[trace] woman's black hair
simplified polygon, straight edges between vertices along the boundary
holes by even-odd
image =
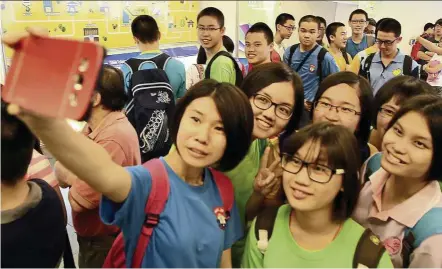
[[[377,116],[381,108],[384,104],[389,102],[393,98],[395,97],[396,105],[400,106],[407,100],[412,97],[423,94],[432,94],[437,95],[438,93],[433,87],[426,82],[420,79],[410,76],[404,76],[406,75],[393,78],[387,82],[379,89],[374,98],[374,103],[373,107],[374,109],[373,126],[376,130],[377,126]]]
[[[282,149],[282,153],[292,156],[296,154],[303,145],[310,141],[313,143],[320,143],[321,150],[327,157],[327,165],[333,169],[344,169],[345,173],[342,176],[342,183],[343,191],[339,192],[334,201],[333,219],[343,221],[351,217],[356,206],[361,186],[358,176],[358,171],[361,165],[358,143],[354,135],[346,127],[339,125],[335,125],[328,122],[320,122],[305,127],[293,134],[284,141]]]
[[[283,63],[266,63],[257,66],[247,75],[242,83],[241,88],[249,98],[253,97],[258,92],[274,83],[287,82],[292,82],[294,93],[294,103],[293,114],[286,126],[284,134],[280,136],[280,141],[283,140],[297,129],[303,112],[304,94],[303,84],[301,78],[293,70]]]
[[[427,94],[414,97],[405,102],[399,111],[395,115],[390,122],[387,128],[386,133],[401,117],[410,112],[415,112],[421,114],[426,121],[428,125],[432,139],[433,156],[428,175],[428,180],[442,180],[442,114],[442,98],[436,95]]]
[[[172,119],[170,128],[171,136],[176,146],[177,140],[177,136],[181,120],[186,109],[194,100],[205,97],[211,97],[214,101],[223,123],[224,131],[226,138],[226,147],[223,156],[216,165],[216,168],[222,171],[227,171],[232,169],[237,166],[247,153],[251,144],[253,127],[253,114],[249,99],[246,96],[240,89],[235,86],[228,83],[220,83],[211,79],[205,79],[192,86],[186,93],[177,103],[175,113]]]

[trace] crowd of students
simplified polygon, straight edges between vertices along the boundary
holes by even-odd
[[[57,267],[69,260],[69,240],[66,233],[66,214],[71,214],[80,249],[78,263],[79,268],[118,267],[285,267],[397,268],[408,267],[442,267],[442,252],[437,250],[442,243],[442,138],[441,57],[442,18],[434,24],[434,37],[425,36],[416,38],[422,47],[417,56],[428,63],[421,65],[396,47],[401,40],[401,24],[393,18],[384,18],[376,22],[359,9],[350,14],[351,37],[347,37],[345,24],[338,22],[328,24],[322,17],[307,15],[296,21],[292,15],[283,12],[275,21],[275,35],[267,24],[260,22],[251,26],[245,37],[245,55],[249,65],[243,65],[231,55],[235,44],[225,35],[224,16],[220,10],[208,6],[197,17],[198,38],[201,44],[197,62],[186,71],[183,64],[160,51],[161,34],[154,18],[143,14],[132,21],[133,38],[141,53],[128,61],[119,69],[104,64],[88,109],[82,119],[86,124],[81,133],[74,131],[64,119],[49,118],[2,101],[1,227],[2,267]],[[29,27],[25,33],[7,33],[1,42],[12,48],[27,35],[43,36],[49,33],[43,29]],[[69,188],[69,201],[73,212],[67,212],[59,187]],[[284,42],[298,29],[300,43],[287,47]],[[40,148],[41,143],[56,160],[53,169]],[[428,83],[420,77],[428,72]]]

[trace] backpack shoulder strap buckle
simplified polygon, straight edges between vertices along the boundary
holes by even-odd
[[[146,227],[149,228],[153,228],[158,225],[160,216],[159,214],[147,213],[149,214],[146,214],[144,223],[142,224]]]
[[[268,235],[268,231],[264,229],[259,229],[258,232],[258,236],[257,247],[262,254],[266,254],[265,253],[268,247],[269,239]]]

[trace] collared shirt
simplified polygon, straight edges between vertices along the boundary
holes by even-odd
[[[170,82],[170,84],[173,90],[175,99],[180,98],[185,94],[186,88],[186,73],[185,69],[184,64],[177,60],[172,57],[165,63],[164,69]],[[132,71],[130,67],[126,64],[122,64],[121,67],[124,76],[125,86],[126,90],[128,90],[130,81],[132,75]],[[152,50],[143,52],[138,56],[134,58],[138,59],[146,59],[146,60],[154,58],[162,53],[160,50]],[[155,68],[151,63],[144,63],[140,65],[139,70]]]
[[[384,66],[381,57],[381,52],[377,52],[374,56],[370,68],[370,82],[373,89],[374,90],[373,95],[375,95],[380,88],[388,81],[394,77],[403,75],[403,68],[405,55],[398,49],[397,55],[395,57],[388,66]],[[419,79],[419,64],[413,60],[412,61],[411,75]],[[366,57],[361,63],[363,67],[367,58]]]
[[[431,209],[435,207],[442,207],[442,195],[439,183],[435,180],[428,183],[425,187],[403,202],[388,210],[382,210],[382,193],[390,174],[381,168],[370,177],[370,181],[365,184],[360,194],[357,206],[354,212],[353,218],[363,226],[372,230],[383,242],[390,254],[395,268],[399,268],[403,267],[403,261],[401,256],[402,248],[402,242],[405,230],[412,227]],[[432,235],[422,242],[418,248],[414,250],[410,257],[410,268],[421,267],[442,267],[442,251],[439,250],[442,245],[442,234]]]
[[[361,61],[363,61],[369,55],[373,53],[375,53],[379,50],[377,45],[376,44],[372,46],[356,54],[356,55],[351,62],[350,66],[348,71],[350,71],[356,74],[359,74],[360,69],[361,65]]]
[[[124,167],[129,166],[137,165],[141,163],[139,144],[137,135],[135,130],[126,117],[122,112],[116,111],[108,114],[98,125],[94,130],[90,130],[89,124],[84,127],[83,132],[86,136],[104,148],[109,154],[115,163]],[[115,233],[118,229],[115,227],[105,226],[101,221],[99,215],[98,208],[101,197],[101,194],[92,189],[87,183],[78,178],[58,163],[56,165],[57,169],[65,170],[62,174],[69,179],[65,180],[72,184],[69,194],[74,201],[85,209],[80,212],[72,211],[73,225],[79,235],[84,236],[88,236],[107,235]]]

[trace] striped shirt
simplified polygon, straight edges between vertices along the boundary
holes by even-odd
[[[27,175],[27,180],[36,178],[41,179],[45,181],[54,188],[59,186],[57,185],[59,185],[49,161],[46,156],[42,155],[38,152],[34,149],[31,162],[28,168]]]

